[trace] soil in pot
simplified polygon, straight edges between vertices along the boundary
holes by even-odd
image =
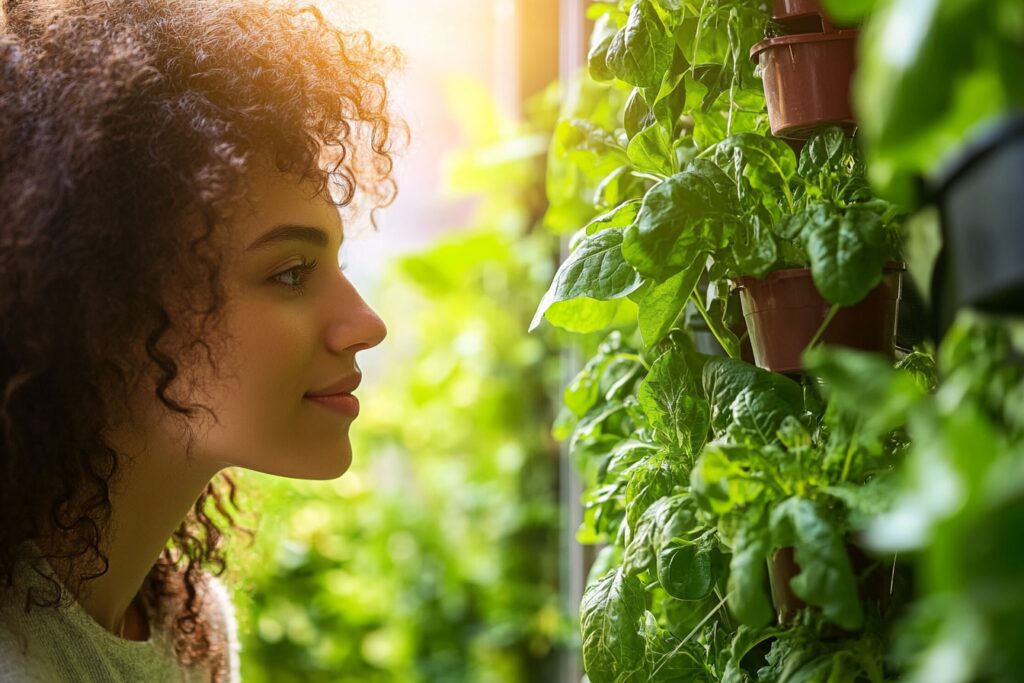
[[[796,374],[802,372],[801,356],[828,316],[831,306],[821,295],[815,286],[809,268],[777,270],[764,278],[738,277],[735,282],[738,289],[756,366],[779,373]],[[821,343],[875,352],[894,358],[895,332],[905,264],[892,263],[886,266],[881,282],[861,301],[853,306],[839,309],[821,335]]]
[[[760,66],[771,130],[776,137],[806,139],[818,128],[828,125],[837,125],[851,132],[857,127],[850,100],[850,85],[855,70],[858,29],[849,29],[826,33],[813,33],[773,37],[760,42],[752,47],[750,55],[752,60]]]

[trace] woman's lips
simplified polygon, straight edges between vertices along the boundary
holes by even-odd
[[[359,402],[357,397],[349,393],[342,393],[333,395],[319,396],[315,397],[307,396],[305,398],[322,406],[333,412],[353,418],[357,417],[359,413]]]

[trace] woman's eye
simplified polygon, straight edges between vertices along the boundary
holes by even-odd
[[[300,294],[303,293],[306,282],[308,277],[317,266],[317,259],[308,262],[304,262],[294,267],[280,273],[272,278],[277,282],[290,288]],[[284,277],[286,281],[279,279]]]

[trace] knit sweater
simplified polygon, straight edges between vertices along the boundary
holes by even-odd
[[[149,625],[149,638],[145,641],[133,641],[114,635],[98,623],[70,596],[57,608],[33,606],[27,614],[24,608],[28,588],[35,587],[49,600],[53,586],[36,572],[23,554],[15,569],[14,586],[10,589],[0,585],[0,683],[30,682],[59,683],[66,681],[78,683],[206,683],[217,680],[229,683],[239,683],[239,646],[233,604],[223,584],[209,573],[204,573],[197,590],[201,605],[200,616],[209,625],[213,657],[188,667],[175,656],[173,641],[174,618],[180,606],[167,597],[152,605],[142,592],[140,601]],[[34,566],[65,587],[47,561],[41,560]],[[30,542],[25,545],[37,555],[36,545]]]

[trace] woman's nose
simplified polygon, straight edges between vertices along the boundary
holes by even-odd
[[[387,327],[378,314],[368,305],[348,279],[341,275],[343,283],[333,305],[331,322],[327,334],[327,343],[331,351],[338,353],[347,351],[369,349],[379,344],[387,337]]]

